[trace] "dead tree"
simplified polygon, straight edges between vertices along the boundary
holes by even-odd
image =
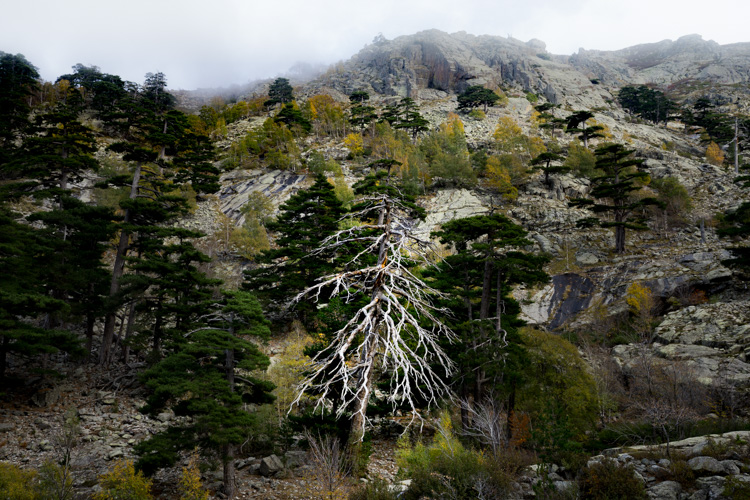
[[[340,231],[324,240],[317,252],[328,252],[353,244],[361,245],[363,249],[349,260],[343,271],[321,278],[318,284],[297,295],[291,302],[295,303],[307,297],[319,301],[321,294],[339,297],[347,303],[365,296],[368,300],[333,337],[330,346],[313,358],[311,372],[301,383],[293,405],[299,402],[304,393],[319,394],[318,407],[331,399],[340,401],[336,414],[340,418],[347,410],[352,412],[350,443],[358,444],[364,436],[367,405],[376,371],[388,372],[392,377],[388,400],[391,404],[404,403],[411,407],[413,418],[417,417],[417,398],[423,399],[430,407],[451,394],[443,378],[453,372],[453,363],[437,342],[443,337],[454,339],[454,333],[435,316],[440,310],[432,304],[432,299],[441,294],[414,274],[410,268],[415,261],[424,265],[433,265],[427,258],[432,245],[415,235],[415,220],[408,218],[409,206],[390,194],[375,194],[359,199],[367,207],[352,216],[360,218],[375,215],[372,222]],[[366,265],[367,256],[378,255],[375,264]],[[444,373],[437,373],[432,367],[437,367]]]

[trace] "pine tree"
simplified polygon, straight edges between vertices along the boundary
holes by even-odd
[[[273,384],[249,375],[252,371],[265,369],[269,363],[268,359],[248,337],[264,339],[270,334],[269,323],[264,317],[257,301],[248,292],[225,292],[223,300],[215,304],[210,312],[202,318],[203,326],[181,333],[184,340],[175,351],[144,372],[143,379],[150,393],[144,411],[154,413],[167,408],[173,409],[176,415],[191,417],[180,424],[173,424],[166,430],[139,444],[135,449],[141,456],[137,466],[149,474],[162,467],[173,465],[178,458],[177,451],[198,448],[220,454],[224,468],[224,494],[230,499],[234,497],[234,469],[235,447],[245,441],[257,417],[244,409],[245,403],[260,404],[272,402]]]
[[[105,364],[110,360],[117,310],[119,305],[121,283],[128,261],[133,268],[135,261],[127,258],[135,241],[142,248],[149,247],[146,238],[156,238],[153,244],[157,247],[171,235],[180,236],[179,231],[167,229],[164,225],[176,216],[185,212],[186,199],[169,193],[179,187],[169,178],[176,173],[175,180],[194,182],[196,190],[209,192],[218,189],[217,172],[210,163],[214,156],[207,139],[192,135],[187,129],[187,121],[185,115],[173,109],[175,98],[166,91],[166,79],[162,73],[153,74],[149,73],[143,86],[135,96],[123,99],[122,104],[129,114],[130,125],[121,140],[111,145],[110,149],[123,155],[123,159],[133,164],[133,174],[131,178],[129,199],[121,203],[124,214],[110,285],[110,309],[105,319],[102,344],[99,354],[99,362]],[[156,328],[155,346],[159,347],[160,330]]]
[[[269,99],[263,104],[266,106],[271,106],[279,103],[284,104],[292,102],[294,98],[293,93],[293,89],[288,79],[286,78],[277,78],[269,87],[268,95]]]
[[[568,172],[571,168],[563,165],[552,165],[552,162],[558,162],[564,159],[561,155],[547,151],[547,152],[542,153],[531,160],[531,164],[534,170],[540,170],[544,172],[545,180],[545,184],[549,187],[551,187],[550,178],[550,174],[556,174]]]
[[[600,138],[605,136],[600,132],[605,129],[602,125],[596,125],[587,127],[586,122],[594,116],[592,112],[588,111],[580,111],[575,113],[574,113],[566,118],[567,122],[565,132],[572,134],[577,134],[582,141],[585,147],[588,148],[588,140],[594,138]],[[578,128],[580,124],[582,128]]]
[[[640,230],[648,229],[639,209],[649,205],[664,206],[661,202],[651,197],[636,199],[631,195],[640,188],[637,183],[648,179],[648,174],[638,168],[644,161],[630,157],[633,152],[618,144],[608,144],[596,149],[596,168],[604,174],[592,178],[591,198],[571,200],[571,205],[586,207],[596,213],[612,213],[612,219],[608,220],[595,217],[586,218],[578,221],[579,225],[585,227],[596,225],[603,227],[613,227],[615,231],[615,251],[622,254],[625,250],[625,229]]]
[[[338,265],[335,252],[314,252],[323,240],[338,229],[339,221],[346,211],[335,195],[334,186],[320,173],[311,188],[302,190],[289,198],[280,208],[280,213],[276,221],[267,222],[266,229],[276,235],[276,247],[262,252],[256,261],[263,266],[247,273],[244,288],[257,294],[266,304],[268,310],[282,313],[292,297],[315,283],[318,278],[334,271]],[[308,325],[313,321],[315,310],[314,303],[302,302],[295,307],[293,314]]]
[[[59,205],[51,211],[36,212],[27,218],[30,222],[42,223],[43,227],[36,232],[44,245],[44,250],[37,252],[34,258],[40,268],[44,269],[45,286],[51,296],[66,303],[68,308],[50,316],[49,325],[62,326],[72,321],[85,320],[86,350],[90,355],[96,319],[104,315],[110,272],[101,260],[116,230],[116,217],[110,208],[87,205],[76,198],[64,194],[59,197]]]
[[[10,166],[20,177],[36,179],[42,187],[52,190],[51,194],[66,193],[70,187],[70,183],[80,181],[84,173],[98,170],[99,165],[92,155],[96,148],[93,130],[81,123],[81,116],[85,109],[81,89],[72,86],[66,81],[60,81],[58,85],[61,96],[51,109],[37,114],[27,133],[22,146],[22,155]]]
[[[0,380],[5,376],[8,354],[12,353],[22,359],[30,359],[42,354],[47,354],[62,351],[74,354],[82,353],[79,341],[74,334],[63,330],[40,327],[36,320],[40,317],[66,314],[69,309],[65,302],[48,294],[45,270],[36,256],[51,251],[37,231],[28,224],[22,224],[15,221],[16,216],[4,206],[5,198],[0,195]]]
[[[475,86],[470,86],[463,92],[459,94],[457,98],[458,102],[458,110],[471,109],[482,106],[485,113],[487,110],[488,106],[494,106],[496,102],[502,98],[490,89],[487,89],[480,85],[473,85]]]
[[[457,252],[447,258],[435,270],[426,274],[434,280],[433,286],[444,294],[447,299],[446,306],[454,313],[445,320],[459,336],[459,345],[449,351],[459,368],[455,383],[462,398],[468,401],[470,393],[477,404],[485,398],[488,386],[490,392],[504,392],[508,398],[508,412],[512,412],[523,359],[523,351],[517,336],[517,329],[524,323],[517,318],[521,308],[510,295],[513,285],[522,283],[530,285],[546,281],[548,277],[542,268],[549,258],[522,251],[523,247],[530,244],[524,229],[500,213],[452,220],[444,225],[437,235],[443,244],[452,244]],[[464,408],[462,415],[465,424],[468,417],[468,408]]]
[[[26,128],[31,107],[29,103],[31,94],[38,86],[39,75],[37,69],[21,54],[13,55],[0,51],[0,169],[12,159],[17,140]]]
[[[158,359],[165,342],[170,345],[178,340],[181,332],[192,327],[199,316],[204,314],[214,287],[220,284],[219,280],[209,279],[196,266],[210,261],[207,256],[195,248],[190,239],[200,237],[201,233],[180,229],[154,226],[149,228],[142,227],[132,249],[134,257],[131,257],[130,272],[122,277],[120,294],[126,302],[136,304],[135,310],[140,316],[141,334],[152,342],[152,358]]]
[[[733,210],[727,211],[720,220],[720,224],[717,232],[718,236],[734,238],[737,239],[746,237],[750,235],[750,201],[745,201]],[[726,265],[736,268],[747,282],[750,277],[750,247],[747,244],[734,246],[729,249],[732,253],[732,258],[722,261]],[[745,164],[741,170],[742,175],[739,176],[734,180],[744,188],[750,188],[750,164]]]

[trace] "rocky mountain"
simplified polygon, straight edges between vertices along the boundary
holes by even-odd
[[[516,290],[528,322],[551,330],[590,329],[603,307],[611,318],[627,312],[626,290],[634,282],[643,283],[657,295],[664,323],[656,329],[651,358],[688,364],[706,384],[720,378],[715,369],[730,362],[734,382],[750,388],[750,341],[746,333],[747,285],[735,280],[732,271],[723,265],[732,242],[718,238],[711,227],[701,233],[699,223],[738,205],[744,199],[731,170],[706,163],[703,143],[683,133],[683,125],[677,122],[657,127],[631,118],[614,100],[619,87],[630,84],[648,84],[664,90],[681,103],[693,102],[697,97],[708,97],[725,112],[742,112],[747,109],[750,90],[750,42],[723,46],[695,35],[613,51],[580,50],[570,57],[550,54],[540,40],[525,42],[510,38],[431,30],[390,40],[379,39],[317,80],[298,89],[307,96],[325,92],[343,102],[352,91],[366,89],[376,102],[411,96],[435,128],[456,110],[456,94],[473,84],[505,89],[510,98],[505,109],[489,109],[486,120],[463,119],[469,145],[480,149],[490,142],[497,119],[510,116],[526,130],[532,129],[532,107],[525,95],[528,91],[562,108],[559,117],[581,109],[595,110],[595,119],[609,129],[612,139],[636,150],[653,179],[675,178],[688,189],[694,207],[675,228],[652,223],[651,232],[631,232],[627,255],[612,255],[612,230],[581,230],[575,224],[586,212],[568,206],[569,199],[588,194],[588,181],[568,175],[557,177],[551,190],[534,177],[522,188],[517,202],[502,209],[529,231],[536,248],[553,256],[552,282],[536,290]],[[429,214],[420,229],[428,233],[450,219],[487,212],[495,202],[485,189],[440,190],[421,199]],[[623,347],[612,354],[625,366],[637,355]],[[691,294],[710,297],[712,302],[676,307],[675,303],[689,304]],[[332,149],[328,154],[347,167],[346,151]]]

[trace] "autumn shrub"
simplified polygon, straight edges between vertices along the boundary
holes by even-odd
[[[599,500],[603,499],[612,500],[639,500],[648,498],[644,485],[641,480],[637,478],[632,467],[620,465],[615,459],[606,459],[586,467],[582,470],[578,480],[580,498],[584,500]]]
[[[626,302],[630,309],[633,330],[638,334],[640,341],[650,341],[653,328],[653,323],[655,319],[657,301],[649,287],[639,282],[634,282],[628,288],[626,292]]]
[[[360,156],[364,153],[363,136],[359,133],[351,133],[346,136],[344,140],[344,144],[349,151],[352,157]]]
[[[712,165],[719,166],[723,164],[724,160],[724,153],[720,147],[714,142],[710,142],[706,150],[705,156],[708,163]]]
[[[421,141],[420,148],[428,163],[430,175],[436,185],[473,186],[476,181],[476,175],[472,168],[463,124],[459,116],[455,114],[449,114],[445,122],[441,124],[439,128],[433,130]]]
[[[307,484],[312,497],[330,500],[346,497],[344,491],[348,476],[352,469],[352,463],[340,441],[336,436],[329,434],[315,434],[307,431],[305,438],[309,446],[309,454],[310,462],[313,467],[311,473],[311,480]]]
[[[507,156],[503,158],[496,156],[492,156],[486,159],[485,171],[486,179],[489,186],[495,190],[507,201],[513,201],[517,199],[518,195],[518,189],[514,186],[511,174],[513,166],[512,164],[513,158]]]
[[[468,116],[476,120],[480,121],[486,118],[486,116],[485,112],[477,108],[471,110],[468,114]]]
[[[464,446],[455,435],[448,416],[444,414],[439,427],[440,431],[429,446],[419,441],[412,447],[405,438],[399,444],[400,448],[397,454],[397,463],[412,482],[402,497],[407,499],[436,498],[473,499],[480,498],[502,498],[509,492],[514,474],[518,469],[512,465],[513,461],[507,462],[500,458]]]
[[[143,476],[142,472],[136,472],[133,462],[129,461],[119,461],[108,471],[99,477],[99,483],[102,489],[93,496],[94,500],[147,500],[152,498],[150,491],[152,482]]]
[[[187,465],[182,468],[181,474],[178,487],[180,494],[180,500],[208,500],[208,492],[203,488],[200,475],[200,470],[198,464],[198,457],[197,453],[193,453],[190,458]]]
[[[22,469],[15,465],[5,462],[0,462],[0,498],[12,500],[34,500],[41,499],[37,486],[36,479],[37,473],[34,471]]]

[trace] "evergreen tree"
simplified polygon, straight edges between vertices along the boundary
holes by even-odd
[[[153,74],[149,73],[143,86],[133,98],[123,99],[122,104],[130,114],[131,123],[121,140],[111,145],[110,149],[123,154],[123,159],[133,164],[133,174],[131,178],[129,199],[121,204],[124,214],[110,285],[110,309],[105,319],[102,344],[99,354],[99,363],[106,363],[110,360],[117,310],[119,306],[121,281],[125,271],[128,255],[135,240],[143,247],[147,245],[143,238],[150,237],[162,240],[170,235],[165,223],[185,211],[185,198],[168,193],[178,187],[167,178],[172,175],[172,164],[168,155],[179,155],[181,144],[185,142],[187,121],[182,113],[172,108],[176,100],[166,90],[166,80],[162,73]],[[203,175],[206,171],[207,157],[204,151],[196,157],[188,158],[177,166],[184,168],[177,175],[183,179],[198,179],[198,189],[215,189],[219,184],[213,180],[207,182]],[[195,154],[193,149],[186,150]],[[189,168],[194,170],[185,172]]]
[[[38,86],[39,75],[36,68],[21,54],[13,55],[0,51],[0,168],[10,161],[16,148],[16,143],[27,126],[29,114],[31,110],[30,101],[30,96]]]
[[[353,126],[363,130],[370,126],[377,118],[374,107],[369,105],[365,104],[370,98],[369,94],[365,91],[361,90],[352,93],[349,98],[351,105],[349,109],[349,121]]]
[[[521,308],[510,295],[513,285],[521,283],[530,285],[546,281],[548,277],[542,268],[549,258],[524,252],[521,248],[530,244],[524,229],[499,213],[452,220],[444,225],[437,235],[443,244],[452,244],[457,252],[446,258],[436,270],[427,273],[434,281],[432,285],[446,295],[445,305],[453,314],[445,319],[459,337],[459,345],[449,351],[459,368],[454,383],[463,399],[468,400],[470,393],[476,403],[481,402],[488,392],[503,393],[507,399],[508,415],[512,412],[524,357],[517,335],[517,329],[524,323],[517,318]],[[467,423],[468,409],[464,408],[462,413],[463,421]]]
[[[564,159],[561,155],[547,151],[542,153],[531,160],[531,164],[534,170],[540,170],[544,172],[545,179],[545,183],[549,187],[551,187],[550,174],[555,174],[564,173],[570,171],[570,167],[562,165],[552,165],[552,162],[558,162]]]
[[[565,133],[577,134],[582,141],[585,147],[588,148],[588,140],[594,138],[600,138],[605,136],[601,132],[605,127],[598,125],[587,127],[586,122],[594,116],[592,112],[588,111],[580,111],[571,115],[566,118],[566,126]]]
[[[104,315],[110,272],[101,261],[116,230],[115,216],[110,208],[87,205],[76,198],[64,194],[59,197],[59,206],[52,210],[36,212],[27,218],[30,222],[42,223],[43,227],[36,233],[45,246],[33,256],[39,267],[44,270],[45,289],[50,296],[67,304],[67,308],[50,315],[48,323],[54,327],[64,327],[67,322],[85,319],[86,350],[90,355],[96,319]]]
[[[412,140],[416,141],[417,135],[421,132],[429,130],[429,122],[420,114],[417,106],[413,99],[409,98],[402,98],[398,106],[398,117],[396,121],[390,125],[397,129],[403,129],[411,133]]]
[[[294,99],[292,86],[287,78],[277,78],[269,87],[268,95],[269,99],[265,101],[264,106],[271,106],[280,103],[282,104],[291,103]]]
[[[485,113],[487,110],[488,106],[494,106],[497,101],[501,99],[499,95],[489,89],[487,89],[480,85],[473,85],[475,86],[470,86],[463,92],[459,94],[457,98],[458,102],[458,110],[472,109],[482,105]]]
[[[724,214],[720,221],[719,229],[717,230],[718,236],[734,238],[744,238],[750,235],[750,201],[744,201],[736,209],[731,210]],[[737,269],[746,281],[750,279],[750,246],[746,245],[732,247],[729,249],[733,254],[731,259],[728,259],[722,262]],[[735,179],[743,188],[750,188],[750,164],[747,164],[742,167],[742,173],[744,173]]]
[[[596,149],[596,169],[604,173],[592,179],[591,198],[571,200],[571,205],[587,207],[596,214],[605,213],[612,213],[612,220],[594,217],[578,220],[579,225],[585,227],[596,225],[603,227],[613,227],[615,231],[615,251],[622,254],[625,250],[625,229],[640,230],[647,230],[640,208],[650,205],[663,206],[661,202],[651,197],[636,199],[631,195],[641,187],[636,183],[648,179],[648,173],[637,168],[642,165],[643,160],[631,158],[632,150],[628,150],[618,144],[608,144]]]
[[[292,103],[286,103],[273,120],[277,123],[283,123],[291,130],[298,128],[305,133],[308,133],[312,131],[312,123],[304,117],[298,106]]]
[[[622,88],[618,94],[618,101],[622,107],[631,113],[657,124],[662,121],[665,125],[671,116],[670,113],[676,109],[676,105],[664,95],[661,91],[649,88],[645,85],[638,86],[626,86]]]
[[[165,342],[172,343],[183,331],[192,327],[197,318],[203,314],[214,289],[221,281],[209,279],[196,267],[210,260],[206,255],[196,249],[189,239],[201,236],[198,232],[156,226],[142,227],[132,249],[134,256],[130,258],[130,273],[122,276],[120,293],[127,303],[136,304],[135,312],[140,315],[141,336],[152,341],[153,358],[158,358]]]
[[[62,330],[44,327],[44,323],[39,323],[43,318],[66,314],[69,310],[68,305],[63,301],[48,294],[46,270],[37,256],[53,251],[38,231],[29,225],[16,222],[17,215],[4,206],[8,199],[6,190],[0,190],[0,380],[5,376],[8,355],[12,353],[22,359],[31,359],[39,355],[62,351],[74,354],[82,353],[80,343],[75,334]]]
[[[51,109],[37,114],[27,134],[22,146],[22,155],[10,167],[19,175],[25,178],[34,178],[44,187],[52,190],[53,195],[67,192],[70,183],[80,181],[84,173],[98,170],[99,165],[93,156],[96,146],[93,130],[81,123],[81,116],[85,109],[81,89],[72,86],[66,81],[60,81],[58,85],[61,96]]]
[[[315,183],[308,189],[301,190],[286,201],[280,208],[280,213],[276,221],[268,222],[266,228],[276,235],[276,247],[262,252],[256,261],[263,266],[247,273],[244,288],[254,292],[266,303],[268,308],[279,313],[283,311],[290,299],[303,290],[313,285],[318,278],[332,272],[338,266],[335,253],[315,251],[323,240],[337,230],[339,221],[346,211],[336,196],[334,186],[320,173],[315,179]],[[295,306],[294,315],[309,326],[314,317],[315,309],[314,304],[303,302]]]
[[[702,129],[705,133],[702,137],[702,142],[707,143],[712,141],[721,144],[727,144],[734,138],[734,120],[730,120],[728,115],[716,111],[716,105],[707,97],[701,97],[693,104],[692,108],[687,108],[683,109],[682,116],[683,121],[687,127],[692,127],[697,128],[699,132]]]
[[[191,417],[139,444],[135,449],[141,456],[137,465],[149,475],[159,468],[173,465],[178,460],[178,451],[196,448],[216,453],[221,459],[224,467],[224,494],[231,499],[235,493],[234,448],[245,441],[256,420],[256,416],[243,409],[246,404],[261,404],[273,402],[273,385],[249,374],[257,370],[263,370],[270,364],[268,359],[249,338],[265,339],[270,335],[269,322],[264,318],[258,302],[247,292],[226,292],[222,301],[216,304],[202,319],[202,326],[180,333],[184,340],[175,351],[144,372],[142,377],[150,393],[144,412],[155,413],[166,408],[173,409],[176,415]]]

